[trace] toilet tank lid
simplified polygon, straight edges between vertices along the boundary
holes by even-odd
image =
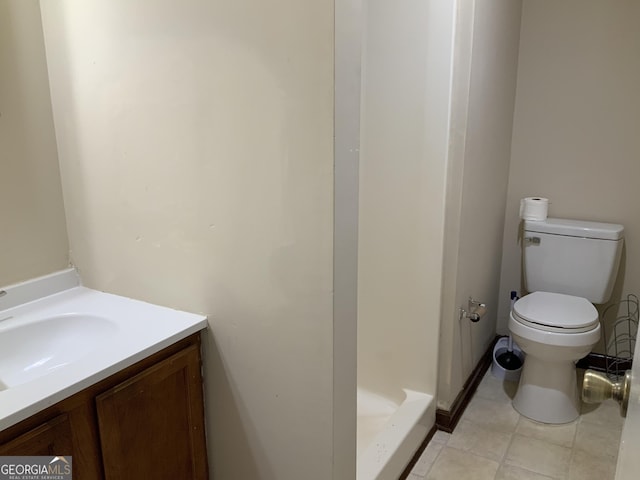
[[[624,237],[624,229],[623,225],[618,224],[595,222],[577,220],[553,218],[547,218],[546,220],[540,221],[525,220],[524,227],[525,231],[545,233],[585,238],[612,240],[618,240]]]

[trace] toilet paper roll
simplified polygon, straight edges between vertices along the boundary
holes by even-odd
[[[529,197],[521,199],[520,207],[520,218],[525,220],[542,221],[546,220],[547,217],[549,200],[547,198],[537,197]]]
[[[485,305],[480,305],[475,308],[474,308],[472,313],[475,315],[478,320],[480,320],[487,313],[487,309]]]

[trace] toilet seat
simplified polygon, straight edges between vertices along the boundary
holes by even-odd
[[[562,294],[547,292],[535,292],[523,297],[514,304],[513,313],[514,320],[535,329],[551,332],[556,332],[568,334],[587,332],[594,329],[599,323],[599,317],[596,308],[585,298]]]

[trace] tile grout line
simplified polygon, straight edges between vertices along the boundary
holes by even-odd
[[[505,462],[507,458],[508,453],[513,443],[513,441],[515,437],[517,427],[520,421],[518,418],[518,422],[517,422],[513,432],[511,434],[510,438],[509,443],[503,455],[502,459],[496,472],[496,478],[502,466],[507,465]]]
[[[448,443],[450,436],[445,443],[442,446],[438,452],[429,466],[429,467],[425,473],[423,479],[427,480],[426,479],[431,471],[437,460]]]
[[[571,479],[571,474],[573,462],[576,452],[576,442],[578,434],[579,427],[582,422],[582,405],[581,403],[580,413],[578,418],[576,422],[576,427],[572,441],[571,448],[571,454],[569,460],[569,462],[565,476],[567,479]]]
[[[424,480],[426,479],[433,466],[444,449],[447,445],[452,434],[448,434],[449,436],[445,442],[434,442],[433,441],[433,437],[425,449],[425,452],[433,442],[434,444],[441,443],[442,447],[434,457],[430,463],[424,475],[412,474],[416,477],[420,478]]]

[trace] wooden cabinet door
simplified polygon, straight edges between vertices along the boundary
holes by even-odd
[[[191,346],[96,397],[96,402],[105,476],[105,480],[174,479],[207,480],[207,465],[204,426],[204,414],[200,368],[200,355],[198,346]]]
[[[72,456],[72,438],[70,425],[67,414],[62,414],[23,434],[6,443],[0,445],[0,456],[30,456],[34,455],[45,456]]]

